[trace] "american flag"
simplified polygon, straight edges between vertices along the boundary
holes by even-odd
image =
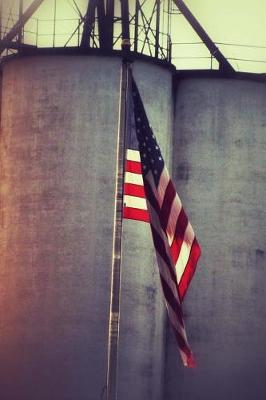
[[[185,213],[179,197],[170,178],[158,144],[149,123],[137,86],[133,79],[132,84],[132,119],[130,124],[129,147],[126,158],[124,192],[124,218],[139,220],[150,223],[158,263],[161,282],[170,321],[176,337],[184,365],[190,367],[194,366],[194,358],[187,340],[182,313],[181,304],[196,267],[197,262],[200,255],[200,248],[191,225]]]

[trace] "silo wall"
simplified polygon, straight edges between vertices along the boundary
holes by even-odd
[[[243,79],[199,78],[179,79],[176,92],[175,127],[173,146],[173,174],[177,188],[202,247],[202,255],[196,274],[185,299],[184,308],[188,334],[199,366],[193,371],[183,369],[175,353],[175,343],[170,331],[167,335],[166,373],[164,399],[171,400],[211,400],[238,399],[245,400],[266,398],[265,376],[266,368],[265,346],[266,326],[265,288],[266,284],[265,245],[266,230],[265,217],[266,202],[265,183],[266,137],[266,83]]]
[[[97,400],[105,397],[113,227],[120,74],[120,58],[88,56],[35,56],[8,60],[3,68],[1,140],[0,145],[1,164],[0,175],[0,252],[1,256],[0,273],[0,377],[1,399],[6,400]],[[159,399],[161,395],[164,329],[163,305],[154,263],[149,225],[127,220],[124,225],[120,344],[119,351],[119,399],[137,399]],[[170,151],[171,109],[171,72],[158,67],[139,62],[133,68],[152,124],[166,153]],[[160,113],[166,113],[166,118],[161,122]]]

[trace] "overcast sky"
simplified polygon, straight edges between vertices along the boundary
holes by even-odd
[[[266,72],[266,4],[266,0],[184,0],[187,5],[206,30],[211,38],[216,42],[221,42],[261,46],[264,46],[265,48],[252,48],[225,46],[219,46],[225,55],[230,57],[257,60],[265,60],[265,63],[234,62],[235,67],[239,64],[240,69],[253,70],[257,72]]]
[[[185,0],[186,4],[205,29],[214,42],[227,43],[218,45],[226,57],[235,59],[254,60],[252,61],[230,60],[236,70],[249,71],[261,73],[266,73],[266,0]],[[173,47],[173,61],[179,69],[188,68],[210,68],[210,60],[202,57],[210,57],[204,46],[196,44],[186,45],[176,43]],[[72,18],[76,20],[56,24],[56,45],[61,45],[75,28],[76,24],[77,13],[73,9],[73,0],[57,0],[57,19]],[[172,19],[172,39],[174,43],[187,42],[194,43],[200,40],[182,15],[174,15]],[[39,25],[39,35],[38,46],[51,45],[53,26],[52,22],[41,21]],[[44,20],[53,18],[55,0],[45,0],[39,10],[35,13],[34,17]],[[17,13],[19,0],[4,0],[5,14],[13,4],[13,15]],[[83,14],[85,12],[87,0],[75,0]],[[27,25],[28,30],[36,31],[36,20],[32,20],[31,24]],[[33,0],[24,0],[25,9]],[[34,42],[34,34],[27,34],[30,39]],[[146,4],[152,4],[155,0],[146,0]],[[192,58],[187,59],[183,57],[200,57],[196,59]],[[246,47],[242,45],[259,46],[257,47]],[[242,46],[232,46],[228,44],[236,44]],[[70,44],[75,45],[75,38]]]

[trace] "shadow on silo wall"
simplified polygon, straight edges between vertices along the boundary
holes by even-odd
[[[265,344],[266,330],[266,312],[265,289],[266,285],[265,240],[266,234],[265,223],[266,195],[265,190],[266,130],[266,83],[245,80],[190,78],[179,81],[176,98],[173,164],[173,174],[176,186],[202,247],[202,254],[197,271],[184,302],[184,311],[188,335],[198,363],[196,370],[186,370],[181,365],[172,332],[168,329],[164,400],[223,400],[228,398],[245,400],[266,398],[265,376],[266,370]]]

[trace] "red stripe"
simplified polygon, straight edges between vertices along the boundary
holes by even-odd
[[[160,273],[161,282],[164,294],[166,301],[170,307],[171,307],[174,312],[177,319],[177,323],[183,327],[184,328],[183,314],[181,306],[178,302],[174,295],[172,291],[169,287],[164,279]],[[177,330],[170,318],[169,318],[177,340],[178,344],[180,348],[185,354],[187,358],[187,361],[188,367],[193,367],[195,366],[195,362],[191,351],[185,337]]]
[[[180,298],[181,302],[182,301],[185,295],[188,288],[190,282],[195,272],[197,262],[200,256],[201,252],[201,251],[200,247],[195,237],[190,252],[189,259],[180,281],[178,287]]]
[[[173,293],[171,288],[170,288],[165,280],[161,274],[160,275],[160,276],[163,292],[166,300],[169,305],[170,305],[174,312],[178,322],[183,328],[184,326],[182,309],[181,306],[176,298]]]
[[[189,368],[194,368],[196,367],[196,363],[191,350],[188,345],[185,341],[183,337],[181,335],[176,329],[173,325],[172,325],[176,339],[181,350],[185,353],[186,357],[187,365]]]
[[[174,265],[175,265],[178,259],[183,241],[186,228],[187,228],[188,223],[188,219],[185,213],[183,208],[182,208],[179,215],[177,220],[175,233],[174,235],[174,239],[171,246],[171,253]]]
[[[129,207],[124,207],[123,210],[123,218],[129,219],[138,220],[145,222],[149,222],[150,221],[149,216],[149,214],[147,210],[143,210]]]
[[[127,183],[125,183],[124,186],[124,193],[125,195],[129,195],[138,197],[145,198],[145,194],[144,187],[140,185],[133,184]]]
[[[144,180],[145,184],[144,184],[146,196],[147,199],[155,211],[159,219],[160,212],[160,208],[157,200],[155,196],[152,188],[148,180],[144,177]]]
[[[142,174],[141,165],[141,163],[139,162],[128,160],[126,160],[126,162],[125,171],[128,172],[139,174]]]
[[[160,215],[160,219],[163,230],[166,231],[170,214],[173,201],[176,195],[176,191],[173,184],[171,180],[169,180],[165,193],[161,209]]]
[[[170,256],[168,256],[165,244],[163,240],[159,234],[157,232],[151,222],[151,227],[154,244],[156,251],[161,257],[165,262],[167,266],[174,284],[177,288],[177,281],[175,271],[173,270],[171,261]]]

